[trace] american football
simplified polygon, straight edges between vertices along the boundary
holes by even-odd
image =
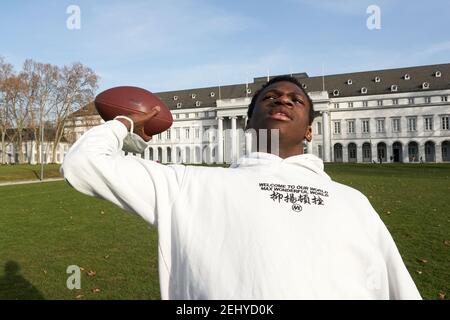
[[[138,87],[123,86],[107,89],[96,96],[94,103],[96,108],[100,116],[106,121],[114,119],[117,115],[124,115],[124,116],[137,113],[148,113],[156,106],[160,106],[161,109],[159,113],[145,124],[145,133],[149,135],[156,135],[170,128],[173,122],[172,114],[168,108],[156,95],[149,91]]]

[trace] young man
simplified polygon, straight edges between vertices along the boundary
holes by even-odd
[[[255,152],[240,159],[229,168],[165,165],[135,157],[122,156],[120,151],[133,121],[135,132],[147,141],[151,138],[143,133],[143,123],[157,113],[109,121],[90,130],[75,143],[65,158],[61,171],[67,181],[80,192],[109,200],[125,210],[139,215],[148,222],[157,226],[159,235],[159,273],[162,299],[421,299],[418,292],[387,229],[364,195],[353,189],[332,181],[324,171],[322,160],[312,155],[303,153],[303,139],[312,140],[313,104],[296,79],[289,77],[276,77],[255,94],[249,107],[247,129],[279,129],[279,156],[269,153]]]

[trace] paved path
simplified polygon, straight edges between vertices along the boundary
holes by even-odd
[[[27,184],[38,183],[47,182],[58,181],[62,181],[65,179],[61,178],[50,178],[48,179],[44,179],[43,181],[37,180],[32,180],[14,181],[4,182],[0,182],[0,186],[14,185]]]

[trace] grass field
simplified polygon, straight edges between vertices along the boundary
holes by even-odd
[[[5,186],[0,187],[0,299],[160,299],[157,272],[157,236],[154,228],[146,224],[138,217],[126,214],[114,206],[104,201],[82,195],[72,189],[65,182],[49,182],[36,184]],[[438,299],[441,293],[448,299],[450,292],[450,204],[448,196],[450,192],[450,164],[389,164],[383,165],[331,164],[326,166],[326,170],[335,180],[354,187],[367,195],[394,237],[405,262],[423,297],[427,299]],[[71,290],[66,289],[66,267],[74,264],[83,268],[81,290]],[[23,166],[0,167],[0,181],[8,174],[22,180],[20,172],[27,176],[35,168]],[[49,171],[57,171],[57,166]]]
[[[30,180],[40,180],[40,175],[41,165],[36,165],[22,164],[20,165],[0,165],[0,183],[5,182],[11,181]],[[45,164],[44,167],[44,179],[51,178],[55,178],[60,177],[58,164]]]

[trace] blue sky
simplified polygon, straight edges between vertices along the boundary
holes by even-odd
[[[79,61],[95,70],[100,76],[99,91],[118,85],[135,85],[156,92],[252,81],[253,77],[294,72],[306,72],[311,76],[321,75],[324,64],[325,74],[329,74],[450,62],[450,3],[446,0],[413,1],[397,0],[306,0],[246,1],[166,0],[162,1],[50,0],[28,1],[1,1],[0,8],[0,54],[19,71],[24,59],[31,58],[37,61],[61,65]],[[365,12],[369,5],[378,5],[381,11],[381,30],[369,30],[365,24],[369,15]],[[81,29],[67,30],[66,21],[70,15],[65,12],[69,5],[78,5],[81,10]]]

